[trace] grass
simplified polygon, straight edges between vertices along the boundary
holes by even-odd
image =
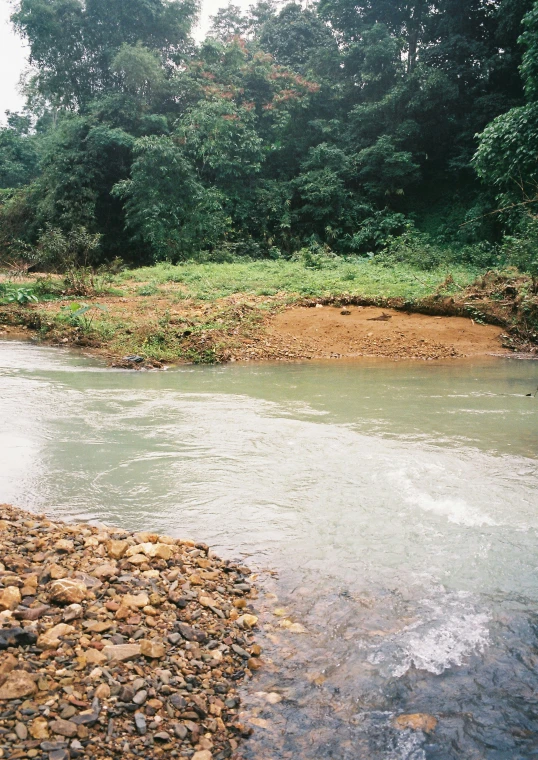
[[[40,303],[14,305],[6,300],[12,284],[0,281],[0,322],[10,320],[36,327],[45,340],[98,347],[114,358],[138,353],[149,361],[183,360],[201,363],[221,361],[236,357],[271,358],[281,356],[282,346],[268,345],[264,331],[268,316],[291,304],[304,300],[343,300],[361,299],[381,305],[398,302],[410,307],[433,296],[437,300],[451,296],[461,301],[467,288],[483,275],[483,271],[467,265],[449,263],[436,269],[424,270],[400,263],[385,265],[369,259],[328,259],[317,263],[319,268],[308,268],[303,261],[243,261],[231,263],[186,263],[175,265],[165,263],[121,272],[111,278],[91,296],[65,296],[60,278],[26,277],[23,286],[35,294]],[[71,324],[65,318],[66,308],[71,309],[77,302],[92,305],[88,316]],[[490,303],[497,291],[503,294],[504,282],[487,290]]]
[[[254,261],[230,263],[187,263],[174,266],[165,263],[124,272],[115,281],[125,287],[129,281],[136,283],[140,294],[140,282],[156,290],[159,286],[176,285],[181,289],[175,293],[178,300],[192,298],[203,301],[211,301],[237,294],[249,296],[271,296],[287,294],[294,297],[306,296],[327,298],[345,295],[369,298],[402,298],[406,300],[414,300],[432,294],[450,273],[458,287],[465,287],[475,279],[480,270],[467,266],[451,265],[428,271],[417,270],[404,264],[390,267],[381,266],[368,259],[330,261],[323,269],[308,269],[299,261]]]

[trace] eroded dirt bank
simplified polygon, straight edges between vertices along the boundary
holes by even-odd
[[[318,305],[314,308],[295,308],[284,311],[276,316],[268,329],[269,334],[276,335],[290,345],[297,345],[310,358],[338,358],[381,357],[391,359],[440,359],[482,355],[505,352],[501,344],[502,329],[491,325],[480,324],[466,318],[433,316],[373,307],[349,306],[344,308]]]
[[[7,505],[0,506],[0,757],[64,760],[71,758],[135,758],[188,757],[194,760],[224,760],[235,755],[240,739],[251,732],[239,722],[237,684],[260,666],[260,649],[252,639],[251,629],[258,622],[251,605],[256,593],[248,579],[249,569],[216,558],[205,545],[149,533],[131,533],[119,529],[53,522]]]
[[[491,272],[478,279],[472,286],[457,290],[449,277],[432,295],[411,302],[396,298],[364,298],[347,294],[308,298],[285,292],[265,296],[243,293],[208,299],[188,297],[177,283],[170,283],[157,295],[140,298],[135,291],[125,296],[103,294],[85,297],[82,301],[72,296],[44,303],[23,305],[9,304],[0,307],[0,339],[28,335],[48,344],[78,347],[101,356],[114,366],[131,367],[159,367],[167,363],[211,363],[233,361],[287,360],[376,357],[392,360],[431,360],[508,353],[512,350],[532,354],[538,352],[538,298],[528,277]],[[84,313],[79,317],[76,311],[82,304]]]

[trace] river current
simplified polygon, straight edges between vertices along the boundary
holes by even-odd
[[[258,573],[260,637],[267,665],[242,687],[246,719],[255,730],[241,751],[248,760],[304,759],[367,760],[514,760],[538,757],[538,393],[538,363],[504,359],[443,363],[343,362],[185,367],[163,372],[129,372],[109,369],[76,353],[15,342],[0,342],[0,500],[62,518],[99,521],[207,541],[220,555],[241,559]],[[409,728],[397,716],[416,713],[434,715],[437,725]]]

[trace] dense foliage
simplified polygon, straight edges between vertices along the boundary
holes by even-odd
[[[260,0],[245,13],[233,5],[218,11],[208,37],[198,46],[191,37],[197,9],[194,0],[19,0],[12,21],[29,46],[32,74],[26,83],[27,105],[22,114],[10,114],[0,137],[0,255],[7,258],[29,257],[34,264],[62,267],[60,251],[70,251],[67,263],[88,265],[88,248],[73,246],[70,240],[92,239],[92,263],[120,256],[130,263],[241,256],[278,258],[305,249],[339,254],[370,255],[411,237],[416,227],[434,243],[499,242],[505,233],[504,251],[518,249],[519,265],[533,268],[538,230],[532,211],[538,188],[538,4],[530,0],[326,0],[306,9],[294,2],[278,7],[270,0]]]

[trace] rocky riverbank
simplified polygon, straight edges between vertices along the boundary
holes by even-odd
[[[252,629],[258,621],[251,604],[257,594],[248,581],[249,569],[214,557],[206,545],[148,533],[131,533],[122,529],[58,523],[6,505],[0,505],[0,758],[36,758],[40,760],[125,757],[160,758],[165,756],[198,760],[222,760],[234,757],[239,741],[250,733],[239,721],[236,686],[261,665],[260,648],[253,640]]]

